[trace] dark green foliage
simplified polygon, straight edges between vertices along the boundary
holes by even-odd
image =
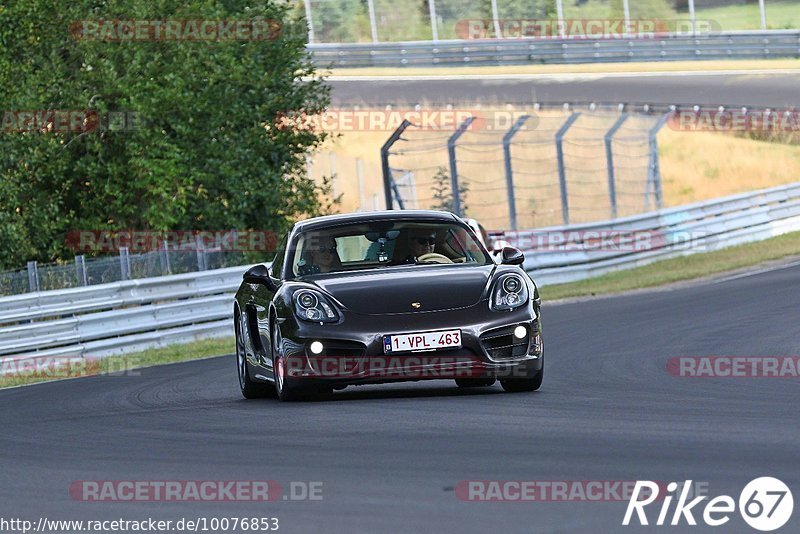
[[[275,127],[275,117],[290,111],[319,112],[328,104],[328,90],[318,78],[304,83],[299,77],[315,75],[306,55],[304,21],[294,20],[285,2],[263,0],[259,2],[200,0],[18,0],[0,3],[0,110],[94,110],[104,122],[109,112],[125,112],[138,119],[138,123],[122,130],[105,124],[91,132],[0,132],[0,268],[21,267],[28,260],[50,261],[74,256],[64,242],[67,231],[85,229],[255,229],[282,232],[296,216],[320,212],[318,197],[323,192],[305,175],[305,155],[323,142],[325,133]],[[115,42],[75,39],[69,32],[74,21],[105,19],[146,20],[250,20],[262,18],[281,22],[281,36],[274,40]]]

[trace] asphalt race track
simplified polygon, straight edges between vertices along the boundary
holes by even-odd
[[[620,75],[579,75],[533,76],[516,79],[511,75],[504,79],[487,78],[480,80],[449,79],[391,80],[331,80],[333,105],[356,104],[423,104],[434,105],[457,104],[461,102],[488,102],[530,104],[534,102],[587,102],[671,104],[682,104],[707,106],[728,105],[775,108],[797,106],[800,75],[795,73],[769,74],[747,74],[734,72],[709,75],[698,73],[667,74],[663,73]]]
[[[643,479],[667,481],[693,480],[708,483],[709,495],[738,495],[747,482],[759,476],[777,476],[797,492],[800,487],[800,379],[730,378],[679,378],[666,373],[666,359],[681,355],[798,355],[798,303],[800,299],[800,267],[794,266],[734,279],[664,291],[545,306],[546,379],[539,393],[504,394],[498,385],[486,390],[464,393],[450,381],[353,388],[335,394],[331,400],[286,404],[271,399],[244,401],[239,394],[233,356],[140,370],[140,376],[86,378],[0,391],[0,494],[3,517],[66,519],[174,519],[182,517],[279,517],[282,532],[676,532],[752,532],[737,514],[726,527],[621,527],[626,502],[487,503],[459,501],[453,488],[463,480],[620,481]],[[70,499],[68,488],[76,480],[277,480],[285,486],[291,481],[322,481],[322,501],[182,503],[144,502],[83,502]],[[796,513],[782,532],[796,532],[800,513]]]

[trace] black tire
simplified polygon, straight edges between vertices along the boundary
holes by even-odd
[[[272,356],[274,379],[274,391],[280,401],[291,401],[315,398],[326,398],[332,395],[333,391],[333,386],[320,385],[314,386],[299,383],[297,378],[288,377],[286,373],[286,367],[281,350],[282,340],[280,332],[275,323],[273,322],[271,333],[272,343]]]
[[[502,388],[507,392],[515,393],[518,392],[527,392],[536,391],[541,387],[543,379],[544,369],[543,367],[538,373],[531,378],[525,378],[503,379],[500,380]]]
[[[239,380],[240,390],[244,398],[251,399],[268,397],[274,394],[274,390],[270,384],[253,381],[250,377],[246,361],[246,354],[243,329],[239,315],[236,313],[234,327],[235,331],[236,345],[237,375]]]
[[[281,401],[292,401],[297,400],[304,396],[305,390],[296,384],[296,380],[287,376],[285,363],[282,351],[282,338],[277,324],[274,320],[271,327],[272,358],[274,382],[274,389],[278,399]]]
[[[455,378],[456,385],[460,388],[465,388],[488,387],[494,385],[496,382],[496,378],[492,377],[486,378]]]

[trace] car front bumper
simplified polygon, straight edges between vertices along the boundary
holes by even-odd
[[[486,300],[473,306],[457,310],[379,315],[364,315],[346,313],[338,324],[326,324],[286,321],[281,328],[288,377],[337,385],[454,378],[531,378],[543,368],[543,347],[539,314],[533,303],[509,312],[493,312],[489,308]],[[460,329],[462,339],[462,348],[384,354],[383,337],[389,335],[448,330]],[[513,330],[520,325],[526,327],[526,336],[521,339],[514,337]],[[322,343],[323,349],[320,354],[311,353],[311,344],[316,341]]]

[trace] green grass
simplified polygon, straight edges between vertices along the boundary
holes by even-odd
[[[611,273],[587,280],[541,287],[540,292],[543,301],[606,294],[630,290],[653,287],[676,282],[694,279],[756,265],[769,261],[800,254],[800,232],[794,232],[758,242],[740,245],[716,251],[675,258],[661,261],[646,266]],[[535,271],[531,274],[535,280]]]
[[[29,371],[27,367],[17,366],[18,374],[0,377],[0,388],[9,387],[65,378],[101,376],[107,375],[125,377],[135,376],[136,369],[164,364],[234,353],[234,337],[199,340],[184,344],[178,344],[117,356],[103,358],[68,361],[60,360],[65,364],[55,367],[44,367],[44,360],[37,360],[44,368],[37,372]],[[9,364],[2,364],[2,369],[9,369]]]
[[[742,30],[761,29],[760,12],[758,2],[752,3],[696,10],[696,16],[698,20],[708,20],[718,23],[722,30],[726,31],[733,30]],[[766,6],[767,29],[795,29],[800,28],[800,6],[795,0],[789,1],[773,1],[768,0]]]

